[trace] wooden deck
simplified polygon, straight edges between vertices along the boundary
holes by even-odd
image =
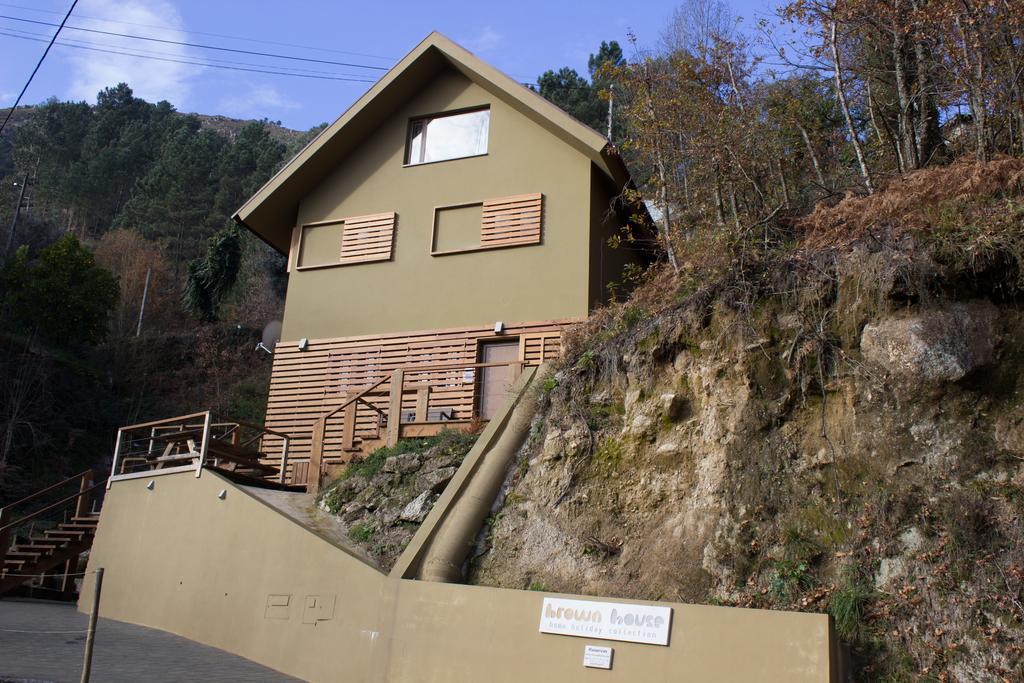
[[[561,330],[575,320],[507,324],[500,335],[491,327],[475,327],[400,334],[315,340],[310,340],[306,351],[300,351],[297,342],[280,342],[275,350],[266,421],[267,428],[290,435],[289,464],[286,474],[287,481],[305,481],[305,471],[310,456],[314,425],[321,417],[344,403],[349,397],[390,376],[396,369],[405,368],[401,408],[401,436],[426,436],[446,426],[463,426],[475,417],[477,370],[471,367],[480,359],[480,343],[504,339],[519,340],[519,359],[532,366],[557,357],[561,350]],[[351,430],[357,444],[372,442],[383,436],[382,423],[390,413],[389,387],[364,395],[366,406],[357,411]],[[347,440],[345,420],[337,419],[327,423],[324,438],[324,465],[341,465],[353,456],[343,448]],[[276,466],[279,438],[267,435],[261,449],[267,456],[267,463]],[[416,366],[432,369],[417,372]]]

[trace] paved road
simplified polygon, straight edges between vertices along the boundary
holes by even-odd
[[[92,681],[99,683],[225,682],[277,683],[296,680],[240,657],[165,632],[101,618],[98,625],[93,660]],[[29,680],[35,683],[65,682],[74,683],[80,681],[87,617],[77,612],[72,604],[8,599],[0,601],[0,682]]]

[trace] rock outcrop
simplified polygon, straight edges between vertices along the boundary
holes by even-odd
[[[945,307],[882,320],[865,326],[861,339],[861,347],[865,360],[900,378],[928,383],[955,382],[981,367],[994,361],[996,308],[989,302],[952,303]]]
[[[475,441],[475,436],[446,431],[436,437],[404,441],[392,449],[382,449],[370,455],[364,462],[355,464],[338,480],[326,488],[319,501],[321,509],[336,514],[347,527],[350,538],[365,549],[384,571],[389,570],[432,508],[438,496],[450,480]]]

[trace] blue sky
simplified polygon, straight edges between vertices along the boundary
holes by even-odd
[[[669,0],[561,2],[525,0],[514,2],[394,2],[363,0],[356,2],[253,0],[230,2],[219,0],[80,0],[68,25],[104,31],[376,67],[389,67],[432,30],[438,30],[518,80],[532,82],[546,69],[569,65],[585,75],[587,57],[604,40],[618,40],[630,54],[625,35],[632,29],[641,48],[654,47],[676,3]],[[319,64],[216,51],[66,29],[59,38],[78,47],[56,44],[22,102],[37,103],[49,97],[93,101],[99,88],[125,80],[138,95],[152,101],[167,99],[183,111],[282,121],[288,127],[304,129],[336,117],[381,75],[381,70],[331,64]],[[0,31],[0,103],[10,106],[55,29],[39,22],[59,23],[71,0],[0,0]],[[777,4],[768,0],[737,0],[729,5],[750,26]],[[290,71],[307,70],[315,75],[354,80],[327,80],[220,69],[184,63],[213,61],[243,69]],[[154,57],[172,61],[158,61],[109,51]]]

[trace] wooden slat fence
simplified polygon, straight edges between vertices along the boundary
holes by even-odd
[[[531,365],[556,358],[560,352],[561,329],[573,321],[546,321],[537,323],[507,324],[502,335],[496,335],[491,327],[481,327],[375,336],[317,340],[310,340],[306,351],[299,351],[296,342],[281,342],[275,348],[265,427],[289,434],[289,481],[303,480],[310,452],[312,427],[319,417],[344,402],[345,398],[390,375],[396,368],[406,368],[402,408],[405,423],[416,419],[418,397],[423,389],[429,391],[428,421],[472,419],[475,407],[476,370],[456,368],[416,372],[414,367],[444,364],[471,364],[477,362],[479,342],[518,338],[520,345],[519,357]],[[325,464],[338,464],[348,459],[342,450],[343,420],[337,419],[329,422],[325,436]],[[360,438],[375,438],[378,434],[379,413],[365,407],[357,413],[355,435]],[[384,411],[388,409],[388,388],[386,384],[380,390],[365,397],[368,402]],[[275,437],[267,436],[263,448],[272,464],[280,450]]]

